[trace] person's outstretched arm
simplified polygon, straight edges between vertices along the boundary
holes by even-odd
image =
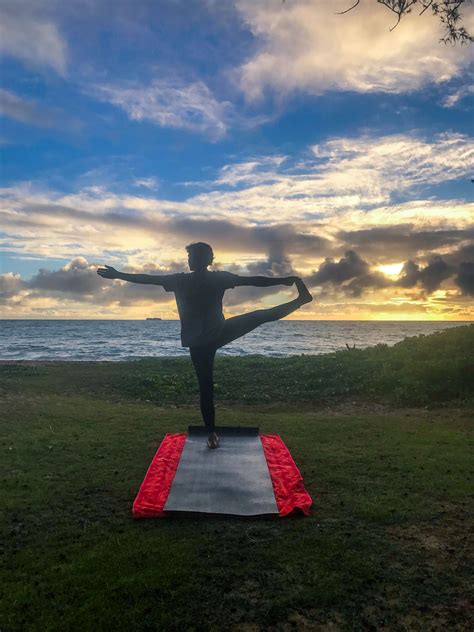
[[[236,278],[235,286],[244,286],[267,287],[277,285],[285,285],[290,286],[294,284],[299,277],[295,276],[283,277],[275,277],[255,276],[247,277],[238,275],[237,280]]]
[[[105,268],[98,268],[97,272],[102,278],[113,279],[119,279],[131,282],[143,284],[148,284],[161,285],[165,277],[162,275],[134,274],[125,273],[121,272],[110,266],[105,265]]]

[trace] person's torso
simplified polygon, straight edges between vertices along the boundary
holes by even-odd
[[[219,272],[211,272],[207,271],[202,273],[184,273],[175,291],[176,301],[180,318],[182,343],[187,346],[198,344],[205,344],[218,335],[225,321],[222,308],[222,301],[225,290],[219,278]]]

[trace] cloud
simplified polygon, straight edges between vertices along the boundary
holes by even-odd
[[[398,134],[376,137],[365,135],[355,138],[343,138],[330,140],[312,147],[315,157],[321,161],[320,172],[325,175],[326,181],[333,182],[341,188],[346,185],[353,186],[358,182],[360,188],[371,191],[373,195],[378,192],[382,195],[395,194],[421,186],[452,180],[468,174],[474,160],[474,142],[462,134],[444,133],[436,135],[432,142],[419,138],[415,133],[410,135],[406,134]]]
[[[459,265],[464,262],[474,262],[474,242],[472,242],[448,253],[444,255],[445,260],[450,264],[455,266]]]
[[[404,265],[399,278],[396,283],[402,287],[409,288],[419,284],[430,294],[439,288],[442,282],[450,277],[454,274],[454,269],[440,256],[434,256],[426,266],[422,267],[412,261],[408,261]]]
[[[445,262],[441,256],[435,256],[426,267],[420,270],[420,282],[423,288],[430,293],[431,293],[438,289],[443,281],[447,279],[453,275],[453,269]]]
[[[469,262],[462,262],[459,267],[458,274],[455,280],[457,284],[461,289],[463,293],[467,295],[474,296],[474,260]]]
[[[121,237],[120,229],[124,230],[124,238],[129,245],[133,235],[140,236],[154,243],[173,240],[177,242],[203,241],[218,242],[219,251],[257,253],[265,253],[274,261],[284,260],[286,249],[295,254],[315,253],[328,248],[329,239],[310,231],[302,231],[290,224],[282,223],[263,226],[248,224],[238,224],[228,219],[207,219],[177,213],[169,216],[152,207],[153,212],[140,212],[130,213],[123,207],[125,199],[118,197],[103,200],[99,198],[94,205],[95,196],[85,197],[64,196],[61,201],[71,205],[52,200],[30,198],[19,190],[17,199],[9,197],[8,204],[0,214],[8,234],[18,234],[19,229],[27,233],[32,229],[38,237],[47,235],[51,239],[54,226],[61,236],[66,230],[69,237],[73,238],[77,229],[71,226],[80,226],[83,233],[82,242],[88,245],[88,235],[96,244],[100,253],[109,241]],[[139,198],[131,198],[129,205],[136,208],[143,200]],[[104,227],[115,229],[104,234]],[[76,204],[90,209],[76,208]],[[74,248],[80,245],[74,240]]]
[[[56,271],[42,268],[29,280],[23,280],[19,274],[8,273],[0,275],[0,304],[9,307],[23,305],[33,305],[40,299],[52,299],[87,305],[105,306],[111,308],[129,308],[137,304],[150,305],[161,303],[173,303],[174,297],[158,286],[139,284],[117,280],[107,280],[97,275],[98,263],[90,263],[85,257],[76,257]],[[268,288],[241,288],[226,299],[226,307],[236,306],[251,300],[255,301],[277,292],[282,288],[276,287]],[[133,273],[143,273],[155,275],[171,274],[184,271],[183,266],[176,265],[167,268],[150,263],[140,267],[125,266],[122,271]],[[262,264],[258,262],[248,268],[250,275],[263,274],[281,274],[284,270],[282,263],[268,262]]]
[[[236,5],[246,25],[257,39],[251,56],[238,70],[240,86],[250,100],[260,99],[268,88],[280,96],[301,92],[318,95],[330,90],[346,90],[365,93],[374,92],[400,93],[419,89],[430,83],[442,83],[462,73],[470,62],[463,47],[448,47],[438,43],[444,32],[438,19],[426,12],[421,16],[411,14],[404,18],[394,31],[388,32],[393,23],[393,14],[376,2],[363,3],[355,10],[343,15],[335,15],[351,5],[345,0],[303,0],[283,3],[270,0],[236,0]],[[473,19],[473,9],[465,7],[464,20],[468,30]]]
[[[95,269],[88,264],[87,260],[83,257],[77,257],[58,271],[52,271],[42,268],[39,271],[31,280],[25,283],[25,288],[67,293],[75,295],[87,295],[94,294],[101,285],[94,276]]]
[[[216,185],[227,185],[233,187],[244,184],[253,185],[271,182],[279,179],[275,171],[285,160],[285,156],[268,156],[266,157],[259,157],[252,161],[248,161],[240,163],[228,164],[221,168],[219,177],[212,183]]]
[[[359,297],[368,289],[380,289],[392,286],[392,280],[379,271],[375,270],[355,277],[348,283],[343,288],[348,295],[355,297]]]
[[[326,258],[320,266],[318,271],[310,277],[307,277],[307,281],[313,285],[318,285],[326,283],[333,283],[340,284],[353,278],[367,274],[369,270],[369,264],[365,261],[354,251],[347,251],[344,256],[337,262],[330,258]]]
[[[63,118],[63,113],[59,111],[54,111],[44,107],[36,102],[25,99],[7,90],[0,89],[0,115],[8,117],[27,125],[32,125],[38,127],[53,127],[57,126],[59,117]]]
[[[20,274],[8,272],[4,274],[0,274],[0,304],[4,304],[15,296],[19,295],[23,288],[23,284]]]
[[[136,178],[133,183],[134,186],[148,189],[155,192],[158,188],[158,181],[156,177],[143,177],[141,178]]]
[[[439,308],[435,311],[431,303],[423,300],[410,301],[405,299],[400,301],[392,302],[379,300],[371,303],[355,302],[350,304],[350,309],[359,312],[365,313],[371,315],[375,314],[379,317],[382,315],[387,315],[393,318],[393,316],[397,317],[411,315],[416,318],[418,316],[420,320],[430,313],[437,315],[444,315],[448,310],[458,313],[462,310],[458,308]],[[342,312],[348,309],[348,305],[340,304],[337,307]],[[337,308],[334,306],[333,309]]]
[[[472,264],[474,264],[473,245],[448,255],[447,260],[439,255],[432,255],[427,265],[423,266],[410,259],[405,263],[397,279],[393,279],[385,275],[354,251],[349,250],[338,262],[328,256],[317,271],[304,277],[306,281],[311,287],[329,284],[340,287],[346,294],[358,297],[367,289],[378,289],[399,287],[408,289],[419,286],[429,295],[439,289],[443,282],[457,274],[455,282],[466,295],[472,292]]]
[[[67,64],[67,45],[54,22],[45,16],[39,3],[27,2],[20,0],[4,0],[0,7],[0,52],[7,55],[17,58],[31,66],[38,67],[46,66],[51,68],[59,74],[65,76]]]
[[[280,262],[285,259],[285,251],[290,251],[294,254],[307,254],[319,251],[328,247],[329,242],[325,237],[309,232],[301,232],[288,224],[275,224],[268,226],[244,226],[236,224],[228,220],[210,220],[178,218],[167,221],[167,228],[172,233],[181,235],[194,240],[214,240],[218,242],[220,249],[252,253],[267,253],[271,262]]]
[[[401,284],[376,271],[358,253],[348,252],[338,261],[326,260],[314,275],[313,281],[331,286],[334,291],[321,293],[311,312],[305,309],[305,315],[350,315],[359,316],[363,313],[407,313],[423,311],[428,313],[469,318],[469,310],[455,293],[437,290],[442,280],[447,278],[446,269],[452,275],[457,270],[456,284],[466,296],[473,293],[474,262],[469,265],[464,261],[458,268],[438,258],[423,267],[408,261],[401,276],[407,278],[411,275],[409,283],[403,283],[403,296],[398,294]],[[53,270],[42,268],[29,280],[23,280],[19,274],[8,273],[0,275],[0,301],[6,314],[29,316],[33,315],[73,317],[141,317],[154,306],[159,306],[164,317],[176,317],[173,297],[158,286],[136,284],[115,280],[106,280],[97,275],[97,265],[80,256],[73,259],[59,269]],[[242,287],[226,294],[225,307],[229,315],[290,300],[295,294],[295,289],[277,286],[269,288]],[[282,275],[297,274],[290,260],[277,262],[267,259],[248,263],[244,266],[226,266],[233,272],[248,275]],[[182,264],[166,266],[148,263],[140,266],[124,266],[123,271],[134,273],[168,274],[185,270]],[[388,290],[389,294],[378,294],[365,304],[353,300],[367,290]],[[424,288],[423,294],[406,295],[407,286]],[[338,297],[340,291],[352,300],[342,304],[330,300]],[[426,298],[434,292],[433,300]]]
[[[205,83],[201,81],[186,84],[175,80],[155,79],[147,86],[135,84],[121,85],[108,85],[96,86],[87,90],[100,99],[119,107],[125,111],[131,120],[140,121],[149,121],[162,127],[168,127],[187,130],[207,135],[216,140],[223,137],[227,131],[227,120],[230,115],[232,105],[227,101],[218,102]]]
[[[468,86],[463,86],[459,88],[455,91],[449,95],[445,97],[442,103],[443,107],[450,108],[455,106],[466,97],[474,93],[474,85],[470,85]]]
[[[441,285],[445,281],[456,275],[454,279],[455,284],[460,288],[463,294],[469,295],[472,291],[472,273],[474,262],[474,242],[464,246],[462,246],[442,256],[437,254],[431,255],[427,264],[423,266],[410,259],[404,264],[399,276],[393,284],[405,288],[412,288],[419,285],[429,294],[435,292]]]
[[[355,252],[349,249],[337,262],[328,256],[317,271],[310,275],[305,276],[305,280],[311,287],[328,284],[335,286],[340,286],[345,293],[355,297],[360,296],[366,288],[382,288],[391,284],[390,280],[380,272],[371,270],[371,265]]]
[[[264,222],[276,212],[287,221],[308,221],[337,215],[341,224],[351,227],[355,224],[371,225],[371,218],[367,211],[374,209],[375,223],[394,223],[399,215],[402,223],[420,217],[433,215],[436,206],[440,217],[446,218],[446,204],[449,204],[449,216],[455,221],[456,215],[469,216],[469,205],[462,201],[455,205],[453,201],[413,199],[418,192],[428,190],[429,186],[470,176],[474,159],[474,142],[465,135],[449,133],[436,135],[429,140],[412,133],[380,136],[366,134],[353,138],[336,138],[310,147],[310,154],[306,153],[303,160],[274,157],[273,165],[266,157],[226,166],[209,186],[214,190],[197,195],[187,201],[206,210],[212,208],[214,213],[221,212],[242,218],[250,215],[256,220]],[[412,201],[397,207],[392,199],[409,193]],[[235,190],[218,190],[236,185]]]
[[[351,231],[339,231],[336,236],[350,247],[363,250],[366,255],[379,260],[401,260],[419,253],[423,253],[447,247],[457,246],[464,241],[474,239],[474,227],[468,227],[464,229],[435,229],[429,230],[418,227],[413,223],[368,228]]]
[[[443,257],[449,265],[457,270],[457,274],[454,281],[461,291],[465,296],[474,296],[474,242],[456,249]]]
[[[77,301],[99,305],[106,305],[125,306],[132,305],[139,301],[147,303],[164,302],[170,302],[170,295],[165,293],[163,289],[157,286],[144,285],[125,282],[118,280],[106,280],[97,275],[97,269],[100,264],[90,263],[83,257],[76,257],[58,270],[49,270],[43,267],[29,280],[22,280],[20,275],[9,273],[0,275],[0,299],[3,304],[11,304],[12,300],[16,302],[31,302],[38,298],[53,297],[68,301]],[[169,269],[149,264],[146,269],[132,269],[126,268],[125,271],[133,273],[170,274],[181,270],[175,268]]]
[[[294,268],[290,257],[285,254],[283,245],[278,249],[274,248],[272,253],[266,259],[253,262],[247,262],[245,266],[235,264],[227,267],[229,271],[246,276],[262,276],[279,277],[294,276],[298,274]],[[247,286],[236,287],[234,292],[225,295],[225,307],[239,306],[243,304],[249,303],[254,306],[260,302],[262,298],[281,293],[282,289],[285,293],[295,294],[294,288],[289,290],[280,286],[271,286],[266,288]]]
[[[211,223],[222,221],[242,226],[257,225],[264,227],[273,224],[277,214],[279,224],[292,225],[297,233],[315,233],[330,240],[344,225],[349,242],[346,246],[357,249],[363,235],[349,235],[351,231],[387,226],[411,224],[431,230],[464,230],[472,221],[474,206],[461,199],[437,200],[432,197],[430,185],[470,176],[474,144],[468,137],[457,134],[441,134],[429,140],[398,134],[383,137],[368,136],[332,139],[311,148],[309,153],[303,152],[304,160],[270,156],[254,157],[248,161],[225,165],[218,173],[215,180],[206,182],[208,190],[180,201],[134,195],[119,195],[102,187],[86,187],[70,195],[36,190],[30,185],[19,185],[3,190],[3,222],[12,230],[22,227],[18,237],[25,234],[28,225],[45,224],[44,230],[31,235],[31,241],[59,243],[59,232],[73,242],[78,229],[82,230],[85,247],[92,248],[93,243],[101,247],[124,248],[129,242],[128,235],[119,231],[98,235],[98,224],[133,229],[135,242],[154,244],[161,233],[160,222],[171,218],[184,221],[178,235],[193,238],[191,229],[183,233],[187,220],[212,222],[191,227],[201,233],[218,234],[229,244],[226,231]],[[400,194],[411,197],[410,201],[394,203],[391,198]],[[63,253],[69,256],[97,252],[93,250]],[[71,218],[69,225],[52,220],[56,217]],[[406,252],[401,258],[412,258],[413,252]],[[230,245],[235,251],[236,238]],[[423,189],[430,199],[423,199]],[[320,257],[332,252],[319,252]],[[323,231],[317,227],[324,223]]]
[[[472,142],[462,135],[446,134],[427,140],[400,135],[387,136],[331,139],[292,159],[286,156],[254,156],[245,161],[225,165],[206,185],[211,190],[176,201],[153,195],[117,194],[99,183],[68,194],[37,188],[29,182],[3,189],[0,213],[4,232],[0,239],[0,246],[13,255],[68,259],[82,258],[122,267],[124,263],[138,270],[152,262],[173,270],[185,261],[184,246],[191,241],[204,241],[214,245],[217,266],[243,274],[289,275],[298,273],[311,281],[319,295],[353,297],[364,294],[388,297],[402,295],[429,296],[441,286],[459,296],[463,288],[456,281],[460,264],[469,260],[467,247],[473,236],[472,221],[473,205],[461,200],[436,200],[426,185],[429,197],[394,203],[391,198],[403,187],[404,196],[419,194],[421,184],[458,179],[469,173]],[[245,304],[254,309],[276,292],[247,288],[229,295],[229,307]],[[382,274],[381,264],[399,264],[410,261],[415,267],[410,278],[406,269],[399,282]],[[54,278],[45,272],[37,276],[38,292],[48,292],[47,283],[58,283],[67,271],[55,271]],[[448,267],[433,266],[433,257],[440,256]],[[67,280],[79,284],[87,283],[80,275],[75,281],[68,271]]]

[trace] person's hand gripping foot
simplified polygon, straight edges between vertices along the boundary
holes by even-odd
[[[218,435],[214,432],[209,432],[208,437],[207,444],[210,449],[216,449],[219,445],[219,439]]]
[[[303,304],[311,302],[313,298],[308,289],[301,278],[296,277],[295,284],[299,292],[298,298],[302,305]]]

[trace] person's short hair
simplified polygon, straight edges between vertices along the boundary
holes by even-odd
[[[202,263],[204,263],[206,266],[212,264],[214,258],[214,254],[212,249],[210,245],[206,243],[202,242],[196,242],[188,245],[186,247],[187,252],[190,253],[195,254]]]

